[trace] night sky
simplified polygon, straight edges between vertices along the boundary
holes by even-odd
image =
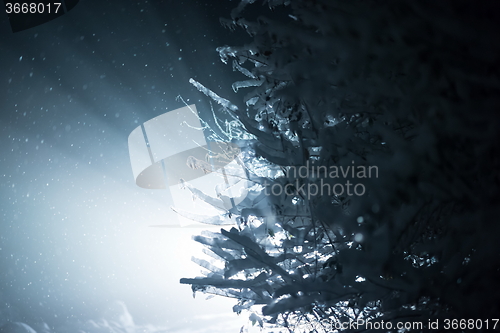
[[[167,191],[142,189],[134,184],[126,140],[131,131],[144,122],[165,112],[185,106],[178,96],[196,105],[201,115],[208,115],[209,100],[188,83],[189,78],[194,78],[224,97],[234,98],[230,84],[240,77],[220,61],[215,47],[225,45],[242,45],[251,38],[242,32],[232,32],[220,26],[219,17],[228,17],[236,2],[218,1],[112,1],[82,0],[73,10],[58,19],[18,33],[12,33],[5,12],[0,15],[0,326],[7,321],[21,321],[35,327],[42,322],[56,328],[103,317],[109,304],[123,300],[137,324],[148,324],[169,327],[169,332],[213,331],[218,322],[229,323],[223,327],[231,331],[229,322],[234,321],[231,306],[236,302],[218,298],[205,301],[201,294],[194,301],[190,287],[178,284],[179,278],[198,276],[199,269],[189,258],[199,250],[189,236],[198,229],[151,228],[150,225],[176,223]]]

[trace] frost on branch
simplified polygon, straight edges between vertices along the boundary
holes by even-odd
[[[229,212],[237,225],[232,231],[196,237],[221,264],[222,270],[209,272],[206,277],[180,281],[193,285],[193,290],[222,294],[239,299],[234,311],[253,310],[265,325],[283,327],[292,331],[302,323],[367,319],[392,322],[444,318],[490,318],[499,313],[500,292],[494,285],[500,279],[499,216],[500,181],[499,120],[497,113],[500,108],[500,46],[494,34],[499,30],[499,5],[493,2],[443,1],[384,2],[325,0],[292,0],[288,1],[260,1],[273,7],[273,11],[264,10],[256,21],[242,20],[245,7],[259,5],[259,1],[245,1],[232,13],[231,25],[248,30],[254,42],[240,47],[225,46],[218,49],[222,61],[229,63],[248,80],[235,85],[237,91],[248,90],[241,103],[232,103],[214,94],[197,82],[193,82],[200,90],[230,111],[251,137],[238,143],[244,146],[241,163],[245,166],[252,193]],[[366,193],[362,195],[321,195],[311,196],[272,192],[271,188],[294,188],[314,183],[315,177],[298,177],[291,172],[296,167],[333,167],[342,165],[377,166],[381,175],[365,180]],[[275,171],[265,175],[262,166]]]

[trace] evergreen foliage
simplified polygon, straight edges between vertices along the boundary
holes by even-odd
[[[310,324],[327,320],[339,322],[361,319],[390,322],[419,321],[440,318],[496,318],[500,312],[500,243],[499,202],[500,168],[499,135],[500,80],[499,71],[500,45],[494,34],[499,31],[499,5],[495,2],[445,1],[264,0],[242,0],[229,19],[221,22],[231,28],[243,27],[252,37],[254,42],[241,46],[218,47],[221,60],[241,72],[245,79],[232,85],[235,91],[251,89],[241,102],[227,101],[196,81],[190,80],[196,87],[221,105],[220,111],[227,112],[234,118],[232,125],[247,135],[228,136],[242,148],[238,162],[245,168],[248,191],[238,204],[218,218],[235,220],[237,227],[217,233],[205,232],[194,239],[204,245],[212,261],[194,259],[207,270],[206,277],[180,280],[198,291],[237,298],[236,312],[252,310],[251,320],[261,325],[297,331],[299,326],[309,323],[312,331],[322,332],[320,326]],[[377,167],[379,177],[360,177],[366,192],[362,195],[305,195],[299,191],[277,193],[269,189],[307,187],[320,181],[333,185],[339,180],[311,175],[311,170],[336,166]],[[260,5],[269,6],[272,10],[252,20],[243,17],[244,9]],[[300,178],[295,171],[306,166],[309,176]]]

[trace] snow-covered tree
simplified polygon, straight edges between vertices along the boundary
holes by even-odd
[[[500,109],[500,44],[494,36],[499,30],[499,4],[491,1],[390,1],[328,0],[242,0],[229,19],[221,22],[231,28],[243,27],[252,37],[254,42],[241,46],[219,47],[220,59],[244,75],[245,80],[232,84],[235,91],[252,87],[241,102],[226,100],[196,81],[191,81],[196,87],[221,105],[220,111],[229,113],[238,136],[222,131],[242,148],[238,161],[245,171],[244,179],[248,190],[238,204],[217,219],[233,219],[237,224],[236,228],[215,233],[206,232],[194,239],[204,245],[212,261],[195,259],[207,272],[206,277],[180,280],[198,291],[238,298],[234,311],[252,310],[251,320],[260,324],[296,331],[304,327],[317,332],[334,323],[363,319],[378,322],[422,322],[442,318],[491,319],[500,313],[500,248],[499,243],[500,128],[497,113]],[[311,193],[312,189],[331,189],[340,181],[362,184],[363,194]],[[251,20],[243,17],[247,6],[263,14]],[[329,172],[350,169],[341,180]],[[225,198],[209,198],[193,190],[194,194],[212,203]],[[362,174],[372,166],[377,175]],[[305,169],[305,177],[296,172]]]

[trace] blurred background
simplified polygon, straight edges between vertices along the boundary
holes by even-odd
[[[231,85],[239,76],[220,61],[215,48],[220,45],[242,45],[250,38],[241,31],[232,32],[220,26],[219,17],[228,17],[236,2],[220,1],[113,1],[81,0],[77,6],[65,15],[47,23],[24,31],[12,33],[6,13],[0,14],[0,327],[10,321],[24,322],[41,332],[44,323],[54,331],[71,331],[89,320],[115,320],[125,325],[149,325],[167,328],[169,332],[235,332],[247,320],[232,313],[233,301],[216,297],[206,301],[201,294],[194,300],[189,286],[179,284],[179,278],[199,276],[199,269],[189,258],[202,252],[192,240],[190,236],[203,230],[194,228],[153,228],[148,226],[162,224],[177,225],[168,191],[142,189],[134,184],[126,140],[132,130],[149,119],[185,105],[178,96],[190,104],[196,104],[200,116],[210,120],[210,103],[187,82],[192,77],[226,98],[234,98]]]

